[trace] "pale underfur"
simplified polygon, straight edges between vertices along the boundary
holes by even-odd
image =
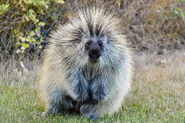
[[[66,78],[66,76],[73,73],[78,74],[80,68],[87,67],[86,76],[87,80],[88,80],[99,73],[103,73],[103,75],[108,75],[111,79],[109,85],[110,91],[108,95],[104,99],[100,101],[91,109],[89,113],[93,113],[99,117],[103,117],[106,113],[111,115],[120,109],[123,100],[125,96],[128,92],[130,88],[131,84],[132,72],[132,53],[128,45],[128,43],[125,37],[122,33],[121,27],[121,20],[113,14],[115,13],[111,11],[105,11],[102,6],[90,6],[78,10],[73,14],[68,23],[61,25],[59,25],[57,29],[51,33],[50,43],[51,43],[45,51],[44,61],[40,71],[38,86],[38,91],[40,99],[44,102],[46,110],[48,109],[50,105],[49,102],[60,102],[63,95],[67,95],[78,102],[76,95],[72,90],[75,82],[71,85],[69,81]],[[106,41],[111,38],[110,44],[104,44],[105,48],[100,59],[98,63],[94,64],[89,63],[88,59],[88,55],[84,49],[84,44],[86,40],[91,39],[96,40],[99,36],[90,36],[90,32],[88,28],[88,23],[90,23],[93,29],[93,35],[98,28],[100,34],[104,34],[101,38]],[[81,40],[76,38],[81,35],[77,33],[79,29],[83,30]],[[91,74],[87,71],[93,70]],[[91,86],[94,90],[96,87]],[[78,76],[74,80],[78,79]],[[102,77],[102,83],[104,82]],[[96,28],[97,24],[99,27]]]

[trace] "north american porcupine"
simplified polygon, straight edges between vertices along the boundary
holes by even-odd
[[[50,44],[46,50],[43,64],[41,68],[40,76],[38,84],[38,90],[40,97],[45,104],[45,110],[44,114],[52,113],[56,114],[61,112],[75,109],[89,118],[95,119],[99,117],[102,117],[106,114],[112,114],[119,109],[124,98],[130,88],[132,72],[132,61],[131,57],[132,55],[126,39],[123,33],[123,29],[121,27],[121,21],[111,9],[107,9],[103,6],[93,5],[95,6],[86,6],[77,10],[71,16],[67,24],[59,25],[57,29],[51,33]]]

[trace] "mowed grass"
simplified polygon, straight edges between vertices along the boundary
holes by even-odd
[[[98,120],[98,122],[172,122],[174,123],[185,122],[185,55],[184,51],[180,51],[173,53],[169,53],[165,55],[156,55],[146,54],[146,53],[135,56],[136,67],[132,85],[132,89],[125,99],[122,107],[119,111],[112,116],[106,116],[103,118]],[[29,64],[28,73],[20,67],[19,62],[10,62],[8,63],[1,63],[0,66],[0,122],[65,122],[89,122],[85,117],[77,114],[70,114],[66,113],[56,116],[50,115],[44,118],[40,116],[44,109],[37,99],[37,95],[35,87],[36,76],[39,71],[39,64],[35,62],[30,63],[24,62],[25,66]]]

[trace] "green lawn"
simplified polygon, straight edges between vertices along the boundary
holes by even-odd
[[[104,118],[97,120],[100,122],[159,122],[185,123],[185,58],[181,55],[174,55],[162,56],[164,57],[141,55],[143,56],[137,56],[138,58],[134,77],[132,87],[132,89],[125,99],[121,110],[112,116],[105,116]],[[1,63],[0,68],[0,118],[0,122],[62,122],[88,122],[88,120],[83,116],[75,114],[67,114],[67,113],[56,116],[51,115],[44,118],[40,116],[44,109],[38,101],[36,91],[34,86],[35,82],[36,75],[38,71],[35,66],[40,66],[35,64],[33,65],[33,70],[28,71],[30,73],[20,72],[22,69],[16,70],[16,65],[12,67],[12,65],[7,68],[5,64]],[[161,61],[165,59],[165,62]],[[9,72],[12,70],[13,72]]]

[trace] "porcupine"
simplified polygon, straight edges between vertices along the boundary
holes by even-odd
[[[132,53],[127,40],[123,32],[121,20],[112,9],[107,9],[103,6],[95,6],[86,6],[77,10],[70,16],[69,21],[64,24],[58,26],[56,30],[51,32],[49,40],[50,43],[47,49],[45,49],[45,54],[39,77],[38,88],[39,96],[45,105],[45,112],[42,114],[56,114],[74,109],[90,119],[96,119],[102,117],[106,114],[111,115],[119,109],[125,96],[128,92],[131,86],[132,70]]]

